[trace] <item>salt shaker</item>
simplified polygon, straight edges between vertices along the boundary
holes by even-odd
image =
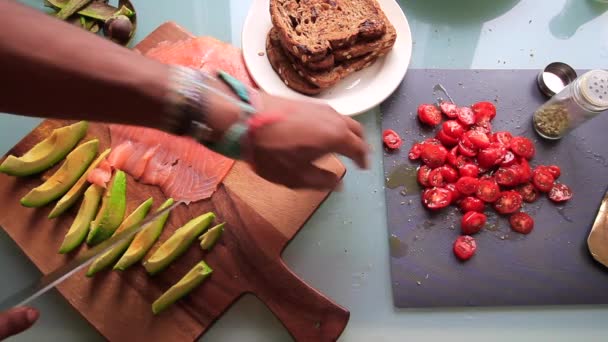
[[[553,140],[562,138],[563,136],[586,121],[596,116],[600,113],[608,109],[608,71],[602,70],[592,70],[579,77],[550,99],[544,104],[534,113],[533,120],[534,127],[537,133],[544,138]]]

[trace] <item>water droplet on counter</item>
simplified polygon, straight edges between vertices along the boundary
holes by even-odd
[[[408,249],[408,248],[407,244],[400,239],[400,238],[393,234],[391,234],[389,238],[389,245],[390,255],[393,257],[399,258],[407,255]]]

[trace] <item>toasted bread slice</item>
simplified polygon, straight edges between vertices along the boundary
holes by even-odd
[[[332,50],[348,47],[360,41],[376,40],[384,35],[386,31],[386,26],[382,11],[375,0],[270,0],[270,13],[273,25],[277,30],[284,47],[302,62],[318,62],[330,55]]]
[[[308,95],[314,95],[319,94],[323,89],[311,83],[302,76],[292,67],[291,63],[283,49],[279,40],[276,30],[271,30],[268,34],[266,42],[266,53],[272,67],[282,80],[288,87],[298,92]]]

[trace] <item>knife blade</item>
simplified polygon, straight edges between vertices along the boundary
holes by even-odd
[[[594,259],[608,268],[608,189],[607,189],[601,202],[601,204],[593,224],[587,240],[588,249]]]
[[[170,212],[179,205],[184,202],[179,201],[166,208],[151,215],[145,219],[140,224],[129,228],[94,247],[85,251],[72,260],[49,273],[43,276],[37,281],[25,287],[0,301],[0,312],[11,308],[25,305],[37,298],[64,281],[77,272],[91,263],[100,255],[106,252],[124,240],[130,238],[162,216]]]

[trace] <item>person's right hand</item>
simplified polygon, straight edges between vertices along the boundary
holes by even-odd
[[[4,312],[0,312],[0,340],[4,340],[4,339],[19,333],[31,327],[35,323],[39,316],[38,311],[32,308],[26,307],[20,307],[22,308],[17,308]]]
[[[282,116],[281,120],[255,130],[254,137],[250,142],[248,161],[258,175],[270,181],[294,188],[330,189],[336,186],[339,178],[333,173],[315,166],[313,162],[327,154],[334,153],[343,155],[351,159],[361,168],[367,168],[368,147],[364,140],[363,128],[358,122],[349,117],[341,115],[327,105],[281,98],[261,93],[261,100],[262,104],[258,106],[261,113],[276,113]]]

